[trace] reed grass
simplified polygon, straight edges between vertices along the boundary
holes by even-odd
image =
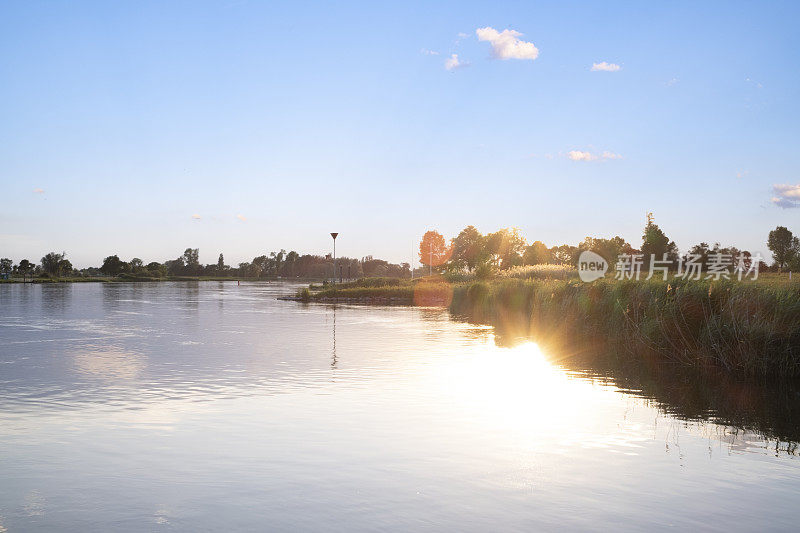
[[[563,344],[577,338],[639,358],[655,358],[693,366],[717,366],[739,374],[800,376],[800,284],[767,284],[727,281],[600,281],[590,284],[573,281],[510,280],[480,282],[454,287],[451,311],[487,323],[496,324],[551,344]]]

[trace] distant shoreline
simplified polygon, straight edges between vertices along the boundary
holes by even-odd
[[[161,278],[149,277],[132,277],[76,277],[54,278],[30,278],[23,281],[23,278],[0,279],[0,284],[44,284],[67,283],[112,283],[165,282],[198,281],[259,282],[270,282],[274,281],[287,282],[291,281],[304,283],[322,281],[320,278],[245,278],[194,276],[173,276]]]

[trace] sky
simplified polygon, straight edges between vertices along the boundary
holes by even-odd
[[[221,2],[2,2],[0,17],[0,256],[37,260],[49,251],[64,251],[76,267],[98,266],[108,254],[157,262],[178,257],[186,247],[200,248],[200,262],[213,263],[221,252],[234,265],[275,249],[324,254],[331,251],[330,231],[338,231],[337,256],[375,256],[395,262],[411,261],[422,233],[434,228],[450,239],[469,224],[485,233],[516,225],[529,241],[576,244],[585,237],[622,237],[638,247],[647,212],[683,252],[700,241],[767,253],[766,234],[780,224],[800,234],[800,173],[797,166],[800,116],[800,5],[791,3],[691,2],[366,2],[360,3],[260,2],[236,0]]]

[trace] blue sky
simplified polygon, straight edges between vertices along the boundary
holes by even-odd
[[[109,254],[159,261],[176,257],[188,246],[200,248],[202,262],[214,262],[221,251],[231,265],[275,249],[325,254],[330,248],[329,230],[341,232],[336,254],[408,261],[421,234],[433,227],[449,238],[470,223],[485,232],[517,225],[529,240],[574,244],[586,236],[621,236],[638,246],[647,211],[683,251],[700,240],[765,252],[767,231],[781,224],[800,234],[800,176],[797,169],[800,80],[800,8],[791,3],[671,2],[534,3],[277,3],[232,1],[228,2],[21,2],[0,4],[0,255],[19,259],[65,249],[76,266],[98,265]],[[610,70],[591,70],[603,62]]]

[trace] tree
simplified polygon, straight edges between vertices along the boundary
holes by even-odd
[[[579,252],[577,248],[573,246],[564,244],[565,245],[555,246],[550,249],[550,253],[553,259],[556,264],[574,264],[574,260]]]
[[[66,253],[62,252],[61,254],[54,252],[50,252],[41,259],[41,266],[43,271],[48,274],[58,276],[62,269],[65,265],[61,262],[65,260]]]
[[[199,261],[199,249],[197,248],[193,249],[188,247],[184,252],[182,257],[187,273],[191,275],[198,275],[201,269]]]
[[[27,259],[22,259],[19,263],[17,269],[18,273],[23,274],[23,282],[25,282],[27,277],[32,275],[36,266]]]
[[[229,268],[226,264],[225,266],[224,258],[222,253],[220,253],[216,267],[217,272],[221,273],[229,269]]]
[[[167,274],[167,269],[166,265],[163,265],[157,262],[151,262],[145,266],[148,273],[152,276],[161,277],[165,277]]]
[[[689,249],[688,255],[696,256],[699,263],[705,267],[708,263],[709,254],[711,253],[711,249],[707,243],[701,242],[700,244],[696,245]]]
[[[58,264],[58,275],[71,275],[73,271],[73,266],[69,260],[62,258]]]
[[[523,255],[523,265],[532,265],[548,263],[551,259],[550,251],[544,243],[540,241],[536,241],[525,248]]]
[[[452,248],[447,246],[444,238],[441,234],[434,230],[430,230],[425,233],[421,242],[420,241],[419,255],[421,263],[428,266],[431,273],[434,266],[440,266],[450,259],[452,252]]]
[[[770,231],[768,238],[767,245],[773,255],[776,264],[781,270],[797,256],[800,252],[800,239],[794,237],[791,231],[782,226],[778,226],[775,230]]]
[[[143,261],[139,258],[133,258],[128,262],[128,266],[132,273],[138,273],[144,270]]]
[[[485,261],[487,257],[485,240],[481,233],[473,226],[470,225],[462,230],[457,237],[454,238],[452,244],[452,261],[456,263],[458,267],[465,267],[471,272],[481,263]]]
[[[13,261],[8,258],[2,258],[0,261],[0,274],[8,275],[12,272],[13,266]]]
[[[164,263],[168,274],[175,276],[184,274],[185,266],[183,258],[184,257],[180,257],[174,260],[169,260]]]
[[[109,276],[116,276],[120,274],[126,270],[127,264],[119,259],[118,255],[113,255],[105,258],[101,267],[100,266],[100,271],[105,274]]]
[[[578,245],[577,254],[585,250],[593,251],[603,257],[608,263],[614,265],[617,261],[619,256],[623,254],[631,254],[637,252],[632,246],[619,236],[610,239],[596,238],[586,237],[583,242]],[[573,263],[577,263],[578,257],[573,257]],[[661,259],[660,255],[657,259]]]
[[[286,256],[283,266],[282,275],[286,277],[297,277],[297,265],[300,255],[295,251],[290,251]]]
[[[652,215],[649,215],[647,224],[644,229],[643,240],[641,251],[645,263],[649,265],[651,255],[654,255],[656,260],[662,260],[666,255],[666,259],[674,262],[678,260],[678,249],[676,244],[668,238],[662,230],[652,221]]]
[[[522,262],[522,255],[524,252],[527,244],[519,229],[515,227],[513,228],[505,228],[493,233],[487,234],[486,239],[486,247],[496,266],[502,269],[507,269]]]

